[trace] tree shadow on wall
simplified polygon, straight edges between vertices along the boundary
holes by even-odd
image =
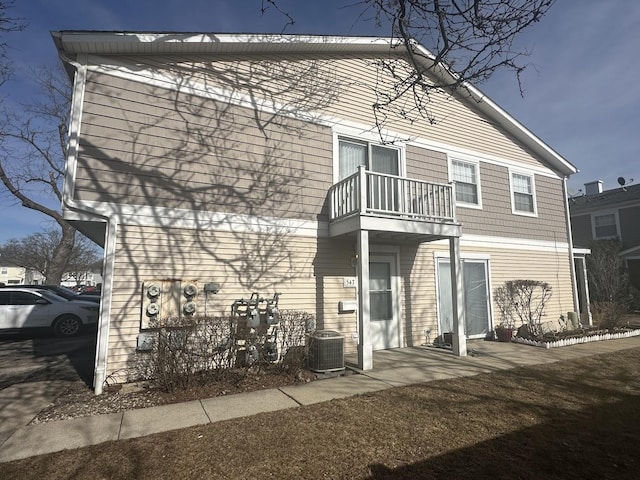
[[[309,293],[291,292],[299,281],[314,284],[312,262],[318,218],[326,218],[325,198],[332,181],[332,129],[313,122],[316,112],[335,100],[339,87],[337,80],[317,61],[301,60],[287,63],[263,61],[250,62],[201,60],[185,63],[168,59],[169,68],[154,72],[174,87],[170,89],[158,85],[163,82],[138,83],[116,76],[88,72],[74,194],[75,201],[106,204],[118,221],[111,323],[118,345],[134,348],[141,312],[142,283],[147,279],[179,278],[221,283],[220,295],[201,299],[206,311],[226,313],[233,300],[255,292],[281,292],[285,298]],[[151,68],[145,59],[138,59],[140,71]]]

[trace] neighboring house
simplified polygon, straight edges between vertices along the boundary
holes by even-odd
[[[75,76],[63,209],[65,218],[105,248],[103,295],[94,386],[100,394],[105,376],[122,377],[135,353],[138,338],[148,326],[149,296],[197,293],[191,307],[211,315],[227,315],[234,300],[259,292],[265,295],[281,291],[280,308],[307,310],[316,316],[318,328],[338,331],[345,336],[345,352],[357,352],[360,368],[372,368],[374,350],[418,345],[450,331],[454,353],[465,355],[467,338],[484,338],[499,320],[492,298],[493,289],[509,279],[534,279],[551,283],[554,293],[545,313],[548,321],[578,309],[565,180],[577,169],[471,85],[453,95],[432,91],[429,109],[436,121],[408,121],[389,115],[380,134],[371,107],[376,100],[376,90],[388,81],[377,60],[403,55],[402,48],[390,48],[389,38],[160,33],[54,32],[53,38],[70,74]],[[203,286],[219,284],[219,293],[210,296]]]
[[[88,271],[81,272],[68,272],[63,274],[61,284],[62,286],[71,287],[75,287],[80,285],[85,286],[94,287],[102,283],[102,277],[100,272]]]
[[[589,248],[594,241],[600,240],[617,239],[621,241],[623,250],[620,254],[627,262],[631,282],[636,288],[640,288],[640,185],[629,185],[603,191],[603,182],[599,180],[585,184],[584,195],[572,197],[569,202],[571,216],[573,239],[575,246]]]
[[[28,269],[23,267],[19,267],[14,265],[0,262],[0,284],[9,285],[41,284],[42,284],[45,278],[38,272],[32,269]]]

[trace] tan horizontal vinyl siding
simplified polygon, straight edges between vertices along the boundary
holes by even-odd
[[[441,91],[434,90],[430,93],[428,107],[430,119],[419,118],[412,123],[392,116],[388,119],[386,129],[444,144],[531,165],[539,165],[539,161],[498,126],[492,124],[468,101],[463,101],[459,95],[451,96]],[[332,114],[364,124],[375,124],[371,107],[376,101],[375,69],[368,60],[351,59],[336,62],[336,74],[346,82],[353,78],[347,89],[350,99],[342,102],[344,94],[340,96],[340,101],[332,104]],[[413,99],[407,99],[408,109]]]
[[[346,349],[356,349],[351,334],[357,330],[355,314],[338,314],[338,301],[355,299],[355,289],[343,287],[343,278],[355,276],[355,271],[351,264],[353,253],[353,242],[303,237],[237,233],[186,229],[167,229],[120,225],[118,229],[109,338],[108,374],[129,369],[135,358],[136,339],[141,327],[142,285],[147,280],[179,279],[196,281],[200,289],[196,299],[199,314],[205,314],[205,297],[202,288],[205,283],[216,282],[220,284],[220,293],[207,297],[206,314],[211,315],[228,315],[234,301],[241,298],[248,299],[253,291],[267,297],[278,291],[282,294],[279,305],[281,309],[303,310],[316,316],[317,328],[336,330],[346,336]]]
[[[556,252],[518,249],[512,248],[483,248],[462,246],[461,255],[485,255],[489,257],[489,269],[491,294],[508,280],[534,280],[548,283],[552,288],[552,295],[545,310],[543,321],[551,321],[556,322],[562,314],[566,319],[568,311],[573,311],[573,292],[571,280],[571,266],[567,250],[560,249]],[[433,260],[433,252],[448,253],[448,248],[440,245],[436,246],[426,244],[424,261],[428,263],[429,254]],[[494,302],[492,306],[492,313],[494,325],[500,322],[499,310]],[[435,269],[432,277],[435,283]]]
[[[457,218],[462,224],[462,234],[509,237],[563,243],[567,242],[565,209],[562,194],[562,180],[545,176],[535,175],[537,214],[535,218],[512,213],[509,171],[507,167],[484,162],[479,162],[482,209],[470,208],[458,205],[456,210]],[[414,146],[407,146],[406,153],[407,177],[438,183],[448,183],[449,179],[447,158],[446,154]]]
[[[108,373],[127,371],[135,357],[136,338],[139,332],[142,300],[142,285],[145,280],[175,278],[197,281],[201,289],[206,282],[221,283],[221,292],[208,298],[207,315],[224,315],[229,313],[232,302],[240,298],[248,298],[254,290],[267,297],[277,291],[283,293],[279,304],[282,309],[304,310],[317,316],[317,328],[337,331],[345,336],[345,352],[356,352],[357,317],[355,313],[338,313],[338,303],[343,300],[357,300],[355,288],[344,288],[343,278],[357,275],[351,264],[355,244],[350,240],[314,239],[302,237],[228,233],[194,230],[120,226],[118,233],[109,343]],[[431,341],[438,333],[436,282],[434,251],[448,252],[447,246],[426,243],[419,245],[402,245],[400,249],[401,316],[402,346],[422,345],[425,341],[425,330],[430,330]],[[481,254],[490,256],[490,287],[492,291],[507,280],[530,279],[548,282],[553,287],[553,295],[546,309],[545,320],[554,321],[562,314],[573,309],[570,269],[567,251],[551,252],[531,251],[503,248],[481,248],[463,247],[462,254]],[[204,313],[204,299],[202,289],[196,298],[199,313]],[[499,321],[495,303],[492,308],[495,323]]]
[[[491,264],[492,286],[494,290],[509,280],[516,280],[520,279],[541,281],[549,283],[552,288],[552,295],[547,304],[543,320],[556,322],[561,315],[567,316],[567,312],[574,310],[573,305],[571,274],[571,268],[567,251],[556,253],[513,251],[506,251],[491,252]],[[499,323],[499,311],[494,302],[494,320]]]
[[[125,204],[157,206],[317,220],[322,211],[328,189],[331,183],[332,159],[332,136],[329,128],[281,117],[260,116],[249,109],[220,104],[216,101],[182,94],[93,72],[89,77],[85,95],[75,193],[76,199]]]
[[[193,79],[203,85],[216,85],[236,93],[241,92],[287,105],[333,116],[367,125],[376,125],[372,105],[377,102],[376,93],[390,85],[389,78],[374,64],[381,58],[348,56],[313,56],[295,55],[262,57],[217,56],[151,57],[120,57],[121,61],[134,64],[135,68],[167,71],[174,82],[184,83],[186,79]],[[463,90],[453,96],[433,89],[428,96],[428,119],[419,118],[412,122],[390,115],[384,127],[399,134],[413,136],[530,165],[540,165],[539,161],[498,125],[493,124],[477,110],[475,100],[467,100]],[[405,108],[411,109],[413,98],[406,98]],[[303,101],[310,93],[315,97],[312,101]],[[309,82],[314,78],[320,81]]]
[[[457,218],[462,224],[463,235],[470,234],[519,238],[564,243],[568,243],[566,218],[562,190],[562,180],[539,175],[535,175],[535,184],[537,211],[537,217],[524,216],[512,213],[509,172],[508,168],[487,163],[480,161],[480,173],[482,204],[482,209],[465,208],[459,205],[456,210]]]
[[[406,165],[407,177],[419,180],[437,183],[448,183],[447,158],[446,154],[427,149],[409,145],[406,149]]]
[[[433,341],[437,335],[438,327],[436,285],[435,266],[433,259],[433,249],[426,243],[418,245],[410,245],[402,246],[400,258],[400,269],[403,287],[402,296],[402,311],[403,345],[410,346],[417,346],[426,343],[426,330],[430,330],[430,340]]]

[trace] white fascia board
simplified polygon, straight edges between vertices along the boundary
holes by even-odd
[[[496,118],[503,127],[539,155],[562,174],[567,175],[578,173],[578,169],[566,160],[559,154],[509,114],[476,88],[468,84],[466,88],[470,91],[477,102],[478,107],[485,113],[491,117]]]
[[[76,201],[77,206],[89,210],[99,210],[110,212],[110,218],[114,218],[119,224],[134,225],[165,228],[201,229],[205,230],[253,233],[286,234],[309,237],[328,237],[329,233],[328,223],[310,220],[279,218],[273,217],[178,209],[159,207],[115,204],[110,203],[83,201]]]
[[[530,148],[539,155],[554,168],[564,175],[576,174],[579,170],[509,114],[478,89],[469,83],[463,82],[460,86],[468,91],[479,109],[489,117],[496,120],[499,124],[524,144]],[[457,78],[455,73],[450,72],[445,66],[439,65],[437,69],[429,69],[436,75],[446,82],[455,82]],[[431,52],[416,42],[416,47],[424,57],[433,60],[435,57]]]
[[[585,248],[578,248],[574,247],[573,251],[575,256],[583,256],[590,255],[591,253],[591,249]]]
[[[561,253],[567,253],[570,245],[566,242],[558,242],[506,237],[501,237],[478,235],[466,235],[464,233],[460,239],[460,248],[504,249]],[[448,240],[439,240],[432,243],[436,245],[448,246]]]
[[[388,52],[389,47],[399,43],[393,39],[381,37],[298,35],[252,33],[234,34],[221,34],[201,32],[119,32],[97,31],[63,31],[51,33],[59,50],[69,55],[80,53],[109,54],[184,53],[231,53],[239,51],[258,53],[332,51],[375,51]]]
[[[466,160],[486,163],[507,168],[523,169],[539,175],[556,179],[562,179],[563,177],[559,175],[557,171],[542,165],[536,165],[524,163],[490,154],[482,153],[464,148],[450,145],[422,138],[413,138],[405,143],[406,144],[439,152]]]

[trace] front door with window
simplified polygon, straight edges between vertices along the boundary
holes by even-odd
[[[462,286],[464,290],[465,332],[467,338],[482,338],[488,334],[490,327],[488,276],[488,260],[462,259]],[[452,295],[451,284],[451,268],[449,260],[441,257],[438,261],[438,284],[439,328],[440,334],[453,331]]]
[[[396,260],[394,255],[371,255],[369,266],[370,310],[371,342],[374,350],[394,348],[400,347],[400,334],[399,319],[396,290]]]

